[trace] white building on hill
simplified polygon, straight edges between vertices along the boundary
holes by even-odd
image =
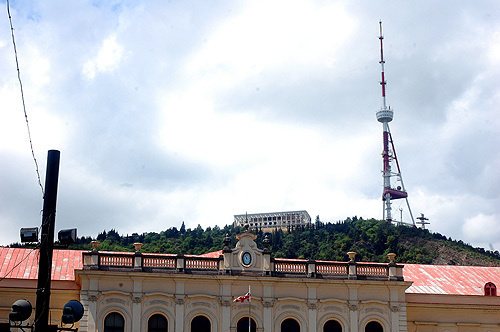
[[[306,226],[311,224],[311,218],[307,211],[303,210],[298,211],[275,212],[267,213],[243,214],[234,216],[234,225],[242,227],[248,222],[250,229],[261,229],[292,228],[299,226]]]

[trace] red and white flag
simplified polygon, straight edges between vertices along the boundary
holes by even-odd
[[[249,292],[244,295],[238,297],[233,300],[233,302],[240,302],[242,303],[246,301],[251,302],[251,293]]]

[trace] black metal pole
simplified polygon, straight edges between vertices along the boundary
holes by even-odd
[[[35,332],[44,332],[48,330],[48,323],[50,304],[51,271],[54,242],[55,220],[56,205],[58,181],[60,156],[60,152],[56,150],[49,150],[48,152],[44,199],[43,207],[42,224],[39,259],[39,264],[36,305],[35,319],[34,326]]]

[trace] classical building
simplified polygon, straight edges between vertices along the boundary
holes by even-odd
[[[137,244],[135,253],[100,252],[96,243],[93,251],[55,250],[52,271],[51,323],[56,324],[60,321],[62,304],[76,298],[84,305],[85,313],[78,326],[79,331],[110,331],[233,332],[248,331],[249,316],[251,321],[250,332],[271,332],[305,331],[314,332],[395,332],[399,331],[422,332],[500,332],[500,298],[496,292],[496,285],[500,284],[500,268],[401,264],[394,263],[394,254],[388,254],[388,263],[355,262],[355,253],[349,253],[350,261],[342,262],[271,258],[268,239],[264,238],[263,249],[258,249],[254,233],[246,231],[237,236],[237,244],[232,248],[230,238],[226,237],[223,250],[199,256],[140,253],[141,245]],[[0,248],[0,331],[8,331],[8,313],[13,302],[20,298],[35,302],[37,252],[26,249]],[[33,314],[26,323],[33,322]]]
[[[286,229],[292,229],[298,226],[306,226],[311,224],[311,218],[307,211],[303,210],[298,211],[272,212],[266,213],[244,214],[234,215],[234,226],[244,227],[247,222],[250,229],[256,229],[271,230],[279,228]]]

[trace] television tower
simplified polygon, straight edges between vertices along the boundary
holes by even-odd
[[[392,214],[391,201],[405,198],[410,214],[413,227],[415,224],[408,200],[408,195],[404,187],[399,164],[397,158],[393,140],[390,132],[389,125],[393,118],[394,111],[386,105],[386,85],[384,69],[383,43],[382,22],[379,22],[380,30],[380,34],[379,38],[380,42],[380,54],[381,74],[382,100],[382,106],[380,110],[376,112],[377,120],[383,124],[383,150],[382,154],[383,162],[383,168],[382,172],[383,176],[383,193],[382,197],[383,207],[383,218],[389,222],[393,222]],[[395,178],[394,182],[401,184],[394,187],[391,183],[391,178]],[[397,172],[392,171],[392,164],[396,164]]]

